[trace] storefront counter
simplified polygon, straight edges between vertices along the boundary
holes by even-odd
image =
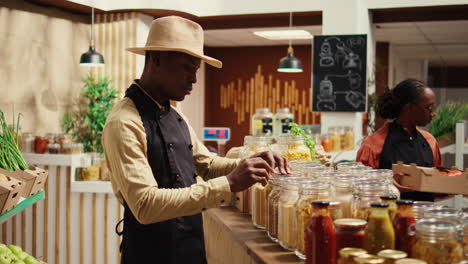
[[[287,251],[277,244],[272,242],[268,237],[265,231],[254,228],[250,215],[240,213],[235,207],[225,207],[221,208],[209,209],[203,213],[205,236],[205,241],[207,253],[208,263],[246,264],[255,263],[266,263],[270,264],[277,263],[303,263],[293,252]]]

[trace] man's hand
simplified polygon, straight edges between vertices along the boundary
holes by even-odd
[[[291,169],[288,160],[277,153],[270,151],[266,151],[255,154],[251,157],[259,157],[263,159],[269,164],[271,168],[278,168],[279,173],[284,174],[289,174],[291,173]]]
[[[409,187],[405,186],[404,186],[399,183],[400,182],[402,177],[404,177],[404,174],[402,173],[394,173],[394,176],[393,183],[400,191],[401,192],[409,192],[414,190]]]
[[[248,188],[259,181],[262,185],[266,185],[270,177],[270,173],[274,173],[273,168],[263,159],[259,157],[253,157],[242,160],[240,163],[231,173],[226,176],[230,184],[231,192],[239,192],[244,190]]]

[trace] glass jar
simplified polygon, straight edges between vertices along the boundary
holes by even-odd
[[[428,263],[422,260],[411,258],[405,258],[403,259],[398,260],[394,263],[397,264],[426,264]]]
[[[312,216],[307,225],[305,242],[306,244],[305,248],[306,262],[308,264],[336,264],[336,231],[328,210],[329,202],[327,201],[319,200],[312,202]]]
[[[355,145],[354,138],[354,132],[352,127],[346,126],[344,129],[343,133],[341,137],[342,149],[345,150],[353,150]]]
[[[377,256],[372,255],[368,255],[366,256],[362,256],[356,257],[354,261],[355,261],[356,264],[381,264],[385,263],[385,259]]]
[[[379,202],[381,201],[380,197],[384,194],[386,188],[382,184],[375,182],[366,182],[360,183],[355,185],[355,189],[353,195],[352,207],[353,213],[353,218],[360,218],[358,219],[368,220],[369,212],[371,207],[371,203]]]
[[[387,187],[387,193],[392,195],[396,195],[398,200],[400,196],[400,192],[398,189],[393,183],[393,172],[392,170],[382,169],[378,169],[376,170],[368,170],[366,176],[373,179],[381,180]]]
[[[279,243],[283,248],[287,250],[294,251],[296,247],[297,236],[296,219],[296,203],[299,197],[299,193],[300,177],[287,177],[281,186],[281,191],[278,203],[278,237]]]
[[[311,154],[309,148],[305,145],[304,140],[302,136],[284,135],[278,137],[278,142],[280,150],[280,154],[285,157],[290,161],[312,161]]]
[[[321,144],[325,152],[332,152],[333,150],[333,143],[329,135],[322,135],[321,138]]]
[[[78,154],[83,153],[84,147],[82,143],[74,143],[76,144],[72,144],[72,154]]]
[[[339,250],[339,258],[337,264],[354,264],[354,258],[363,255],[367,253],[364,249],[360,248],[343,248]]]
[[[334,221],[334,223],[336,230],[336,246],[338,251],[344,248],[364,248],[364,237],[365,233],[364,230],[368,222],[360,219],[344,218],[342,219],[338,219]]]
[[[334,220],[343,218],[343,213],[341,209],[341,202],[337,201],[330,201],[329,209],[330,215],[332,218]]]
[[[397,211],[394,219],[393,220],[393,224],[395,232],[396,237],[395,244],[395,249],[406,252],[409,255],[411,255],[411,250],[414,243],[414,236],[410,236],[408,232],[410,229],[410,227],[416,223],[416,219],[415,219],[412,206],[414,202],[411,200],[399,200],[395,203],[397,203]]]
[[[47,150],[48,140],[45,138],[40,136],[36,136],[35,138],[35,142],[34,151],[36,153],[45,153]]]
[[[244,159],[256,154],[260,152],[267,151],[269,150],[269,138],[260,136],[244,136],[244,145],[239,155],[239,158]],[[251,213],[256,209],[252,208],[254,205],[253,199],[255,199],[255,195],[253,193],[252,189],[259,187],[259,185],[255,185],[245,190],[241,193],[236,194],[242,201],[242,206],[241,211],[245,213]],[[240,200],[236,200],[237,203],[240,203]],[[263,189],[263,186],[260,185]]]
[[[352,218],[352,206],[351,206],[353,198],[353,182],[359,177],[341,174],[335,177],[333,185],[334,187],[334,195],[333,199],[340,202],[341,211],[342,211],[343,218]]]
[[[24,153],[32,153],[34,152],[35,144],[35,138],[32,133],[28,132],[26,132],[22,134],[22,136],[21,151]]]
[[[382,202],[390,204],[388,209],[391,221],[392,219],[392,222],[394,218],[397,210],[397,206],[396,202],[397,200],[397,196],[395,195],[384,195],[380,197]]]
[[[52,144],[56,143],[56,134],[54,133],[46,133],[46,136],[45,137],[48,142],[48,144]]]
[[[368,224],[365,230],[365,249],[371,254],[376,254],[380,251],[386,249],[395,249],[395,234],[393,226],[389,216],[388,209],[388,204],[378,202],[380,203],[372,203],[370,213],[368,219]]]
[[[272,136],[273,134],[273,121],[274,115],[271,113],[269,108],[257,108],[255,113],[252,117],[251,134],[254,136]]]
[[[271,185],[271,190],[268,196],[267,211],[268,217],[266,225],[267,234],[270,239],[274,242],[278,242],[278,204],[281,192],[281,186],[282,182],[286,179],[286,176],[276,175],[271,179],[269,181],[269,185]]]
[[[337,164],[336,163],[336,167],[338,172],[347,173],[350,168],[357,167],[364,167],[364,165],[360,162],[341,162]]]
[[[349,168],[347,172],[346,173],[351,175],[356,176],[366,177],[369,170],[372,170],[372,168],[364,166],[357,166]]]
[[[330,137],[330,139],[332,143],[332,150],[333,152],[337,152],[341,151],[341,138],[338,127],[329,127],[328,129],[328,133]]]
[[[402,259],[407,257],[408,255],[407,253],[402,251],[389,249],[388,249],[380,251],[377,255],[379,257],[381,257],[385,259],[385,264],[393,264],[397,261],[396,260]]]
[[[265,187],[261,184],[259,183],[255,183],[251,188],[251,198],[252,212],[251,214],[253,223],[256,228],[261,229],[265,229],[266,223],[266,205],[267,201],[266,190],[266,185]]]
[[[330,184],[325,182],[311,182],[313,183],[304,184],[300,186],[299,198],[296,205],[297,239],[297,245],[295,253],[300,259],[305,259],[305,235],[308,222],[312,216],[312,207],[311,202],[318,200],[326,200],[330,199],[331,195],[329,189]]]
[[[455,224],[448,221],[431,218],[427,218],[419,221],[415,224],[415,229],[416,241],[412,249],[412,257],[420,259],[425,261],[429,264],[452,264],[463,260],[463,252],[462,247],[457,238],[457,229]]]
[[[57,138],[57,143],[60,144],[60,153],[64,153],[64,148],[66,144],[70,144],[74,143],[72,141],[71,135],[61,133],[63,134],[59,134]]]
[[[421,219],[424,217],[424,213],[425,211],[430,209],[435,208],[434,204],[433,202],[425,201],[414,201],[413,206],[413,212],[416,219],[417,220]]]
[[[289,108],[279,108],[276,113],[274,117],[274,126],[273,130],[275,135],[288,134],[289,134],[291,127],[291,123],[295,122],[294,121],[294,115],[291,113]]]
[[[293,174],[299,176],[304,176],[303,171],[305,167],[323,167],[323,165],[318,161],[290,161],[289,163]]]
[[[59,154],[60,152],[60,144],[54,143],[52,144],[48,144],[47,147],[47,152],[50,154]]]
[[[303,176],[308,177],[308,178],[319,179],[319,178],[322,173],[329,172],[334,172],[334,171],[333,167],[317,166],[308,166],[303,168]]]

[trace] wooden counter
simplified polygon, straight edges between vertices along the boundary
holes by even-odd
[[[203,213],[204,219],[205,240],[208,262],[209,264],[218,263],[238,264],[261,263],[303,263],[293,252],[287,251],[277,244],[272,242],[268,237],[265,231],[259,230],[253,227],[250,215],[240,213],[236,208],[229,207],[217,208],[208,210]]]

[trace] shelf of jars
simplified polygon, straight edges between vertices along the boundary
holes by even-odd
[[[241,209],[245,215],[250,214],[253,226],[282,248],[282,252],[294,252],[298,260],[307,259],[306,263],[320,263],[325,264],[337,263],[399,263],[393,261],[410,256],[424,261],[417,263],[440,264],[455,264],[465,259],[468,252],[468,218],[461,209],[447,207],[443,208],[434,203],[405,200],[398,200],[399,192],[392,183],[393,170],[374,170],[356,162],[338,164],[336,169],[322,165],[316,162],[297,161],[291,163],[293,171],[292,176],[274,175],[266,187],[256,183],[251,189],[250,201],[244,202]],[[352,258],[362,254],[360,261],[354,262]],[[432,241],[443,237],[436,245]]]

